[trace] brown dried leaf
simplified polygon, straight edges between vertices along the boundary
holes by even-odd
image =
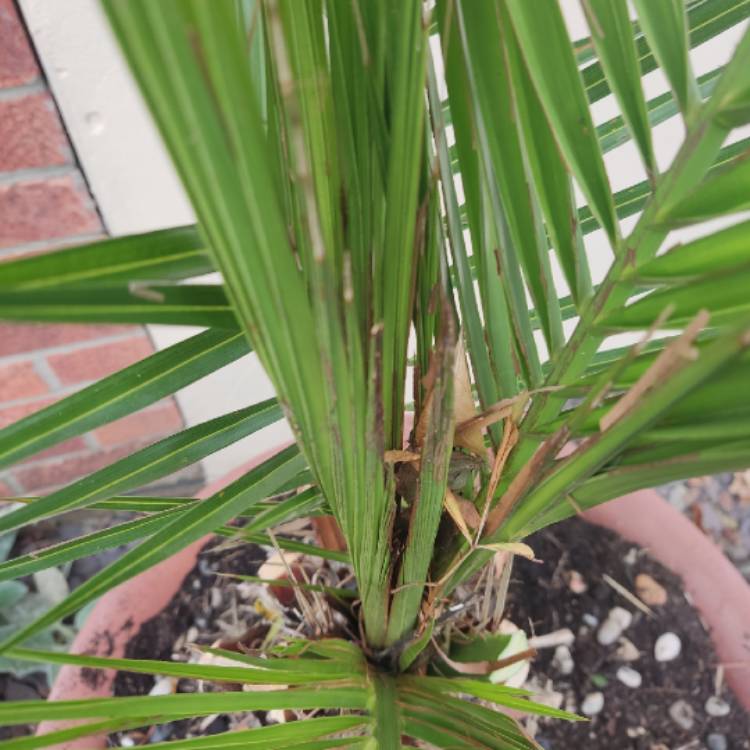
[[[453,493],[450,488],[447,488],[444,500],[444,507],[470,545],[473,541],[471,531],[477,528],[480,522],[479,515],[474,505],[469,501]]]
[[[459,338],[456,349],[454,368],[454,404],[453,411],[454,421],[456,425],[469,423],[478,415],[473,395],[469,370],[462,339]],[[456,445],[467,449],[481,456],[486,451],[481,426],[475,425],[456,433],[454,441]]]
[[[409,450],[387,450],[384,455],[384,462],[388,464],[403,463],[412,463],[420,460],[420,454]]]
[[[709,323],[710,315],[707,310],[700,310],[679,337],[667,345],[651,365],[635,383],[600,420],[600,431],[605,431],[632,410],[643,396],[647,392],[656,385],[662,383],[687,363],[696,359],[698,352],[692,345],[699,332]]]

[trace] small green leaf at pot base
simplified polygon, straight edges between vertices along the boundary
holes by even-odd
[[[604,675],[598,674],[592,674],[590,680],[593,685],[598,688],[604,688],[608,685],[609,681]]]

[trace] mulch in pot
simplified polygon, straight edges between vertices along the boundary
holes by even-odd
[[[585,724],[542,720],[535,738],[548,750],[567,750],[581,747],[614,750],[738,750],[750,748],[750,716],[722,683],[721,673],[709,634],[683,592],[681,579],[650,558],[646,552],[610,532],[574,518],[526,539],[541,564],[517,558],[509,591],[508,617],[521,628],[541,635],[567,628],[576,636],[570,648],[574,670],[563,675],[554,648],[541,649],[530,672],[536,685],[548,687],[565,708],[580,712],[587,695],[602,693],[604,707]],[[605,576],[634,593],[638,574],[645,574],[665,590],[667,603],[652,606],[653,617],[646,614],[605,580]],[[603,646],[596,635],[614,607],[620,607],[632,613],[632,622],[614,644]],[[654,658],[655,641],[665,633],[674,633],[681,641],[681,653],[672,661],[660,662]],[[627,687],[616,675],[623,665],[639,673],[641,687]],[[705,707],[711,698],[715,708],[720,698],[730,709],[726,717],[709,716]],[[633,648],[623,648],[623,637],[641,654],[633,661],[622,661],[623,655],[635,656]]]
[[[257,545],[243,544],[226,548],[221,539],[209,543],[201,552],[197,563],[184,580],[167,607],[159,614],[144,623],[126,647],[125,658],[167,660],[181,656],[180,652],[186,642],[209,646],[221,637],[239,636],[245,630],[248,619],[255,620],[258,616],[248,611],[248,607],[236,590],[242,586],[237,579],[223,577],[217,574],[254,575],[267,557],[266,551]],[[114,685],[115,695],[147,695],[154,686],[154,677],[143,674],[118,672]]]
[[[201,552],[197,563],[187,576],[167,607],[158,615],[144,623],[127,645],[125,651],[126,658],[189,661],[196,661],[196,646],[217,646],[224,649],[241,651],[259,649],[275,629],[281,629],[286,636],[305,634],[306,623],[294,604],[284,608],[269,594],[266,586],[241,580],[235,576],[254,576],[268,557],[268,551],[254,544],[229,544],[222,538],[209,543]],[[181,739],[261,726],[297,718],[294,712],[255,712],[246,714],[214,715],[170,722],[166,724],[117,733],[110,736],[110,745],[128,747],[162,741]],[[164,690],[171,692],[191,692],[236,689],[240,686],[219,686],[190,679],[166,680],[143,674],[118,672],[114,684],[115,696],[149,695]],[[325,564],[320,567],[331,584],[336,583],[338,574]],[[97,671],[91,670],[90,679],[96,679]]]
[[[552,647],[541,649],[530,671],[528,687],[542,692],[541,698],[578,713],[590,693],[602,693],[604,708],[587,722],[575,724],[552,720],[535,720],[532,725],[539,743],[548,750],[569,750],[580,747],[607,750],[749,750],[750,717],[721,683],[721,675],[710,638],[698,615],[683,594],[681,581],[640,549],[605,530],[574,518],[527,539],[541,563],[517,558],[508,599],[507,617],[530,634],[545,635],[568,627],[575,637],[570,649],[574,670],[562,675]],[[267,630],[262,611],[253,600],[259,589],[217,573],[255,574],[266,557],[266,551],[250,544],[233,547],[220,546],[205,550],[166,610],[145,624],[128,645],[126,655],[131,658],[187,659],[190,643],[210,645],[220,639],[240,638],[245,646],[256,647]],[[111,736],[112,744],[129,745],[193,736],[270,723],[280,718],[261,714],[203,717]],[[633,661],[623,662],[617,655],[622,639],[605,647],[598,642],[597,632],[615,606],[631,612],[632,621],[622,634],[639,654]],[[643,613],[604,579],[605,575],[632,593],[637,575],[645,574],[665,590],[666,603],[652,606],[653,617]],[[116,695],[145,695],[154,689],[154,677],[119,672],[115,684]],[[681,655],[669,662],[656,662],[653,649],[659,636],[669,632],[681,639]],[[624,665],[637,672],[642,682],[639,688],[628,687],[617,678],[618,669]],[[717,696],[730,708],[727,716],[713,717],[706,714],[706,701]],[[200,688],[195,681],[180,680],[172,689],[191,693]],[[301,624],[288,609],[284,614],[287,629]],[[682,726],[671,716],[678,715]]]

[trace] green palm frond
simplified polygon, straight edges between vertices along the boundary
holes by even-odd
[[[103,4],[192,202],[198,226],[169,229],[5,263],[0,274],[0,319],[33,321],[163,323],[208,329],[0,431],[0,464],[5,466],[147,406],[252,350],[273,383],[277,398],[190,428],[0,517],[0,532],[75,509],[129,509],[140,515],[124,523],[0,565],[0,579],[10,579],[130,541],[139,544],[6,644],[14,658],[291,686],[289,690],[166,696],[0,708],[0,722],[80,718],[92,722],[41,738],[12,740],[9,748],[32,748],[83,734],[198,714],[288,707],[339,711],[334,715],[243,733],[216,745],[208,737],[170,744],[176,747],[263,746],[400,748],[406,736],[438,747],[535,748],[535,744],[502,709],[544,712],[524,695],[483,680],[437,677],[430,668],[447,635],[441,616],[455,586],[468,581],[494,553],[547,525],[632,490],[694,475],[750,466],[750,251],[750,141],[738,129],[750,122],[750,33],[746,29],[727,63],[697,71],[692,49],[747,22],[750,0],[636,0],[634,17],[625,0],[581,0],[591,36],[573,41],[558,0],[383,0],[103,0]],[[26,638],[208,532],[293,549],[351,565],[359,599],[348,613],[359,643],[312,640],[225,668],[43,654],[20,647]],[[123,496],[284,416],[297,441],[207,501]],[[329,550],[271,533],[281,522],[332,513],[348,549]],[[632,141],[646,178],[615,192],[604,156]],[[669,167],[662,170],[653,129],[678,117],[685,134]],[[595,272],[590,239],[596,231],[612,262],[602,279]],[[643,76],[659,67],[669,88],[646,99]],[[610,94],[619,112],[602,123],[594,106]],[[472,528],[455,520],[461,502],[479,520]],[[209,285],[191,280],[219,270],[222,283]],[[635,343],[616,347],[612,337],[625,331]],[[671,232],[693,230],[681,244]]]

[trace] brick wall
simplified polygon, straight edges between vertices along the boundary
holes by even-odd
[[[92,199],[13,0],[0,0],[0,275],[3,260],[29,254],[50,251],[105,236],[105,229]],[[154,348],[144,329],[132,326],[0,324],[0,428],[55,402],[92,381],[116,371],[150,354]],[[67,483],[182,427],[182,417],[173,399],[168,399],[143,411],[56,446],[0,474],[0,496],[42,494]],[[200,479],[199,469],[192,468],[164,483],[188,492]]]

